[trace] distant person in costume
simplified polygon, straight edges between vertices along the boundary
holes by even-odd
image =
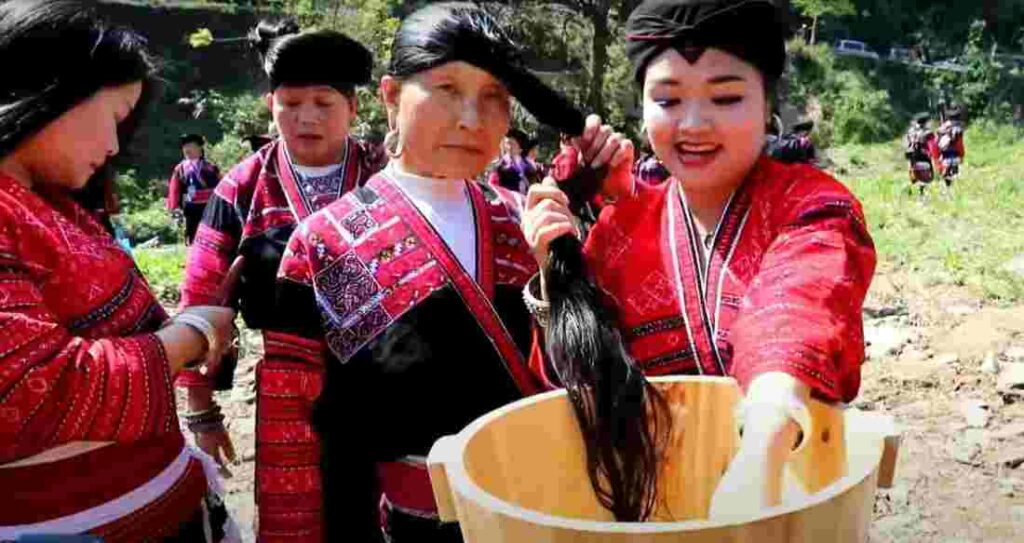
[[[172,380],[188,363],[214,363],[229,340],[234,311],[222,307],[196,306],[170,320],[132,260],[72,194],[92,179],[112,178],[101,171],[130,138],[155,84],[154,67],[142,37],[130,29],[112,26],[97,16],[95,3],[66,0],[10,0],[0,4],[0,64],[11,72],[0,81],[0,391],[0,485],[6,496],[0,511],[0,541],[23,541],[34,535],[44,539],[188,542],[239,542],[240,535],[226,512],[213,459],[188,445],[180,429]],[[220,413],[209,413],[202,420],[213,421]]]
[[[963,122],[964,115],[962,109],[956,105],[947,110],[945,118],[936,133],[936,141],[940,171],[947,191],[951,188],[954,181],[959,175],[961,165],[965,157],[966,151],[964,141],[964,134],[965,130]]]
[[[502,153],[488,179],[488,183],[494,186],[499,186],[517,193],[525,194],[530,185],[540,181],[539,170],[536,164],[527,158],[527,153],[535,146],[527,134],[517,129],[511,129],[502,142]]]
[[[205,158],[205,139],[199,134],[185,134],[178,140],[184,159],[174,167],[169,183],[167,207],[175,217],[184,221],[186,245],[191,245],[207,204],[211,197],[220,179],[221,173],[217,166]]]
[[[269,319],[282,316],[274,298],[275,280],[287,240],[300,221],[365,183],[381,166],[379,157],[349,133],[359,110],[355,87],[369,83],[373,60],[370,50],[342,33],[324,30],[301,32],[291,20],[276,24],[261,22],[250,36],[261,57],[270,88],[265,97],[279,136],[233,167],[224,177],[212,195],[188,257],[182,290],[182,307],[213,303],[238,307],[248,327],[262,331]],[[278,484],[280,468],[302,453],[303,445],[289,443],[290,430],[272,421],[291,408],[274,392],[280,383],[266,373],[275,371],[262,361],[257,364],[257,467],[256,493],[261,540],[295,527],[294,507],[302,508],[301,497]],[[215,376],[183,371],[177,385],[187,388],[188,405],[194,412],[216,410],[211,391],[232,387],[232,364],[224,364],[225,370]],[[194,426],[198,444],[217,458],[233,457],[233,447],[223,426]],[[220,287],[234,263],[241,265],[240,283],[226,293]],[[274,349],[274,342],[264,341],[265,352]]]
[[[843,184],[810,165],[782,163],[764,155],[765,134],[777,85],[786,63],[787,2],[768,0],[648,0],[634,9],[625,26],[626,50],[642,92],[644,124],[654,151],[673,176],[656,187],[639,182],[604,209],[583,245],[587,274],[567,283],[564,259],[546,271],[546,283],[533,278],[523,295],[539,323],[564,339],[585,338],[584,346],[599,345],[589,358],[565,358],[567,342],[546,346],[545,356],[531,358],[531,369],[548,386],[575,390],[574,408],[588,445],[592,485],[617,519],[648,519],[657,507],[658,443],[664,443],[665,426],[651,422],[664,406],[642,376],[681,374],[733,376],[745,394],[739,418],[744,428],[739,448],[711,500],[710,515],[748,514],[779,503],[775,482],[782,478],[781,461],[809,431],[806,401],[811,396],[831,402],[851,402],[858,394],[864,351],[862,307],[877,261],[860,203]],[[525,234],[542,269],[555,253],[551,246],[578,232],[568,196],[548,182],[531,190],[523,220]],[[585,312],[569,303],[579,299],[591,279],[599,298],[590,308],[591,315],[611,314],[614,318],[561,322],[559,315]],[[607,179],[619,179],[614,168]]]
[[[904,154],[909,163],[909,176],[912,192],[915,187],[922,196],[927,186],[934,178],[934,164],[939,158],[937,140],[935,134],[929,127],[929,113],[918,113],[910,125],[904,139]]]
[[[816,148],[811,137],[814,126],[813,120],[803,120],[793,125],[792,131],[781,136],[773,144],[769,155],[779,161],[793,164],[800,163],[814,165],[817,159]]]

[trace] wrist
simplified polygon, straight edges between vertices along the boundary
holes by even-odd
[[[187,404],[190,412],[197,412],[207,410],[211,408],[215,405],[212,388],[204,386],[188,388],[187,397]]]

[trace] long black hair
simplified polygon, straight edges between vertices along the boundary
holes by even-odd
[[[613,513],[617,521],[644,521],[655,512],[658,493],[659,457],[666,444],[671,423],[665,401],[651,385],[626,351],[616,323],[616,315],[604,302],[588,271],[580,239],[566,234],[551,243],[545,275],[545,287],[550,306],[550,319],[546,333],[547,351],[558,378],[566,389],[585,442],[589,478],[601,504]],[[569,197],[570,208],[577,217],[588,217],[588,205],[606,177],[607,167],[597,170],[585,165],[560,185]]]
[[[142,95],[129,116],[118,127],[121,143],[127,142],[140,124],[145,104],[155,94],[155,67],[146,47],[145,39],[130,29],[112,26],[97,15],[91,4],[75,0],[9,0],[0,4],[0,64],[8,75],[0,80],[0,157],[8,155],[23,142],[68,111],[102,89],[138,82],[143,84]]]

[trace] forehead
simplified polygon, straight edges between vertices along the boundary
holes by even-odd
[[[674,48],[668,48],[657,56],[649,63],[645,73],[645,87],[661,83],[684,85],[702,85],[717,79],[736,77],[751,83],[761,83],[761,74],[754,66],[734,55],[717,48],[707,48],[695,62],[691,63]]]
[[[419,74],[423,78],[430,81],[445,79],[468,85],[482,87],[492,87],[506,90],[504,85],[489,72],[471,64],[461,61],[453,61],[445,63]]]
[[[282,98],[295,99],[336,96],[341,97],[341,93],[334,88],[326,85],[284,85],[277,87],[274,91],[274,95]]]

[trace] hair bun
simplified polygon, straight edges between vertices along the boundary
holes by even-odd
[[[276,22],[272,22],[268,20],[262,20],[258,24],[250,33],[249,37],[251,42],[261,56],[265,56],[275,41],[282,37],[294,34],[298,34],[301,30],[297,21],[291,18],[287,18]]]

